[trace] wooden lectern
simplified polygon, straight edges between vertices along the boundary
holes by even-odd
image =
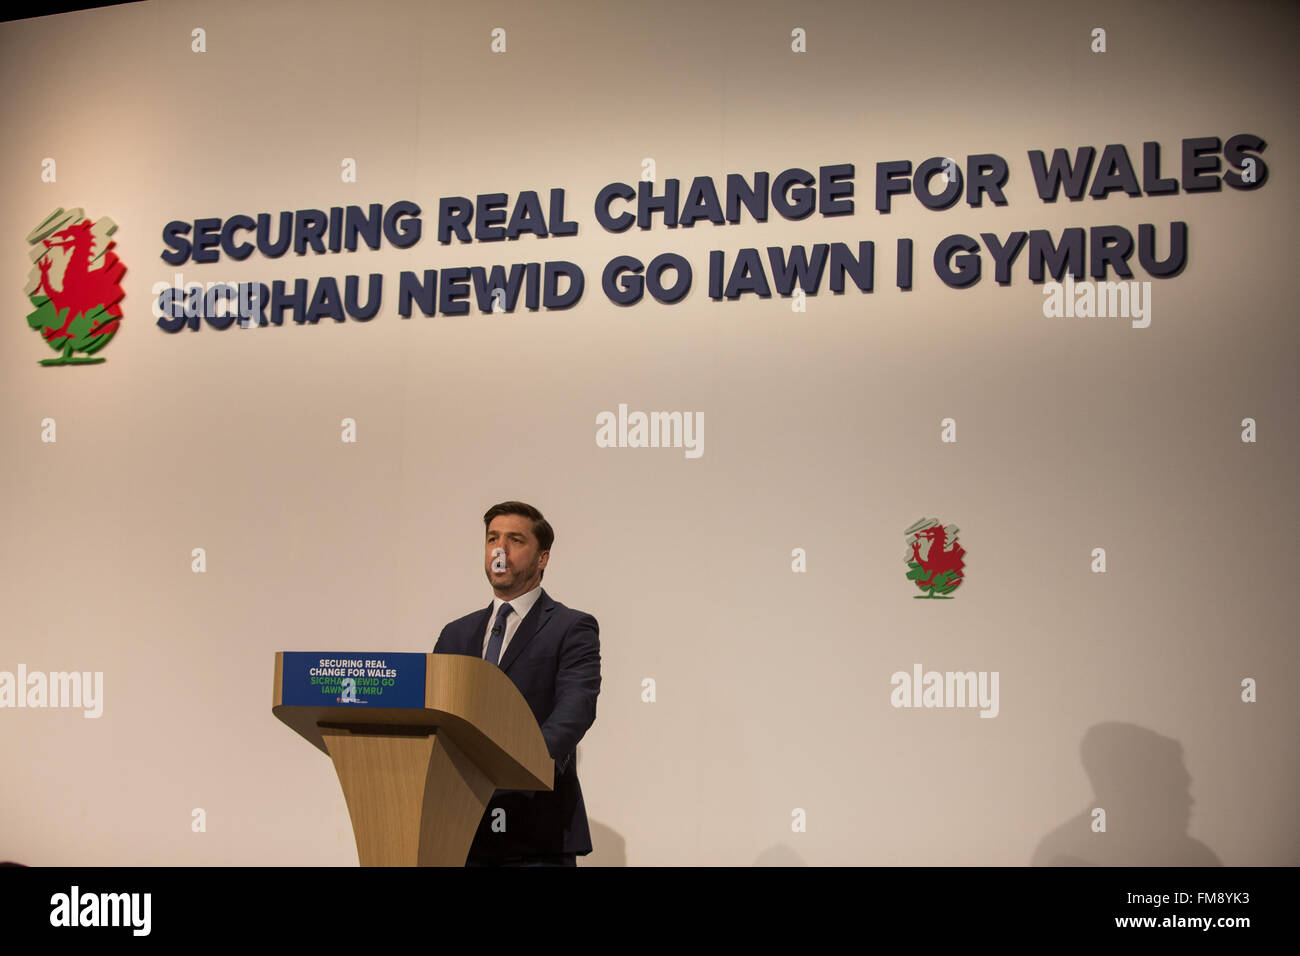
[[[529,705],[505,673],[487,661],[461,655],[427,654],[423,707],[335,706],[328,702],[304,705],[283,704],[284,652],[276,652],[272,714],[333,759],[353,826],[361,866],[463,866],[484,811],[495,789],[552,790],[554,764]]]

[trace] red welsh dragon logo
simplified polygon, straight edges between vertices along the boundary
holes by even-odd
[[[84,217],[81,208],[65,211],[59,208],[27,236],[33,262],[25,290],[35,310],[26,317],[30,328],[40,329],[43,340],[61,356],[40,361],[42,365],[91,364],[105,361],[102,357],[90,357],[113,339],[123,317],[119,304],[125,294],[119,283],[126,269],[112,250],[116,244],[108,238],[118,227],[106,217],[94,222]]]
[[[922,518],[905,531],[911,547],[905,558],[909,568],[907,578],[914,581],[919,589],[929,593],[913,596],[917,598],[945,597],[960,585],[963,575],[965,549],[956,542],[957,527],[953,525],[943,526],[938,520]]]

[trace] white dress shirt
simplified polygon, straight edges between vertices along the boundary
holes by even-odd
[[[495,596],[484,635],[480,655],[482,659],[486,657],[491,632],[502,604],[508,603],[512,606],[506,620],[504,636],[499,660],[503,660],[509,644],[519,625],[540,597],[541,587],[540,583],[532,589],[507,602]]]

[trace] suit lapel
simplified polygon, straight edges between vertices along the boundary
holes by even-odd
[[[477,619],[469,639],[465,653],[475,656],[480,659],[484,658],[484,648],[483,641],[494,604],[490,603]]]
[[[506,672],[536,634],[545,627],[554,609],[554,605],[543,588],[534,606],[521,622],[511,639],[500,662],[501,669]]]

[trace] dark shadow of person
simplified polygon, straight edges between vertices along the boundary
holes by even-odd
[[[783,844],[773,844],[759,854],[752,865],[756,867],[802,867],[807,865],[803,858],[791,847]]]
[[[591,853],[577,857],[577,866],[610,866],[627,867],[626,840],[619,832],[595,819],[588,807],[589,829],[593,848]],[[580,743],[576,749],[576,768],[580,775],[583,762],[583,748]]]
[[[1094,801],[1082,812],[1045,836],[1030,861],[1033,866],[1216,866],[1223,863],[1207,845],[1187,834],[1193,802],[1189,789],[1191,779],[1184,763],[1181,743],[1131,723],[1105,722],[1090,727],[1080,745],[1082,762],[1094,790]],[[1093,831],[1096,808],[1105,810],[1105,832]]]

